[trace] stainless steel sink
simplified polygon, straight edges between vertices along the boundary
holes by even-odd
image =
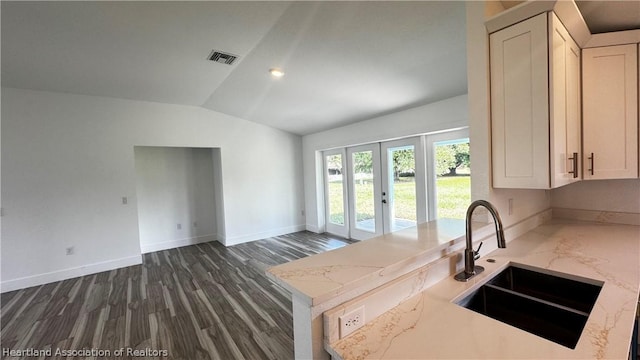
[[[455,303],[459,305],[507,324],[570,348],[574,350],[604,282],[517,264],[512,264],[473,292]]]

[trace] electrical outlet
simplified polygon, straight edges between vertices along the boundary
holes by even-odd
[[[64,250],[66,250],[66,255],[73,255],[74,253],[74,247],[72,246],[70,247],[68,247]]]
[[[182,228],[182,226],[179,222],[177,225],[177,230],[181,230]]]
[[[343,338],[360,328],[365,324],[364,305],[354,310],[339,317],[340,334],[340,338]]]
[[[197,222],[194,221],[193,224],[193,228],[197,228]]]
[[[128,198],[126,197],[122,197],[122,203],[123,205],[127,205],[128,203]]]
[[[511,215],[513,214],[513,198],[509,198],[508,201],[508,214]]]

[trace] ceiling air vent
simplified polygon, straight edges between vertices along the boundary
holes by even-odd
[[[214,61],[215,62],[224,64],[231,65],[237,60],[238,56],[228,53],[222,52],[214,49],[208,57],[208,60]]]

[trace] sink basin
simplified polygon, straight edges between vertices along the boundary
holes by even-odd
[[[473,292],[456,301],[456,304],[572,349],[576,346],[591,311],[604,282],[517,264],[512,264]]]

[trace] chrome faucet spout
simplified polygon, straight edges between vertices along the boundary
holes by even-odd
[[[483,267],[475,265],[475,259],[479,252],[473,250],[472,231],[472,215],[475,209],[480,206],[485,207],[492,216],[495,224],[496,234],[498,246],[500,248],[506,248],[506,243],[501,219],[497,210],[492,204],[484,200],[476,200],[469,205],[466,214],[466,246],[464,254],[465,266],[465,270],[457,274],[456,274],[454,278],[459,281],[467,281],[474,276],[484,271]]]

